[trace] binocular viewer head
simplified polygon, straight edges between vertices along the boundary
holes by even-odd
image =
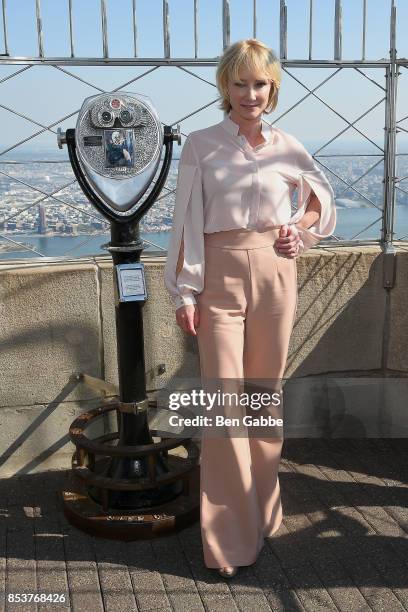
[[[171,130],[166,135],[153,104],[147,96],[125,92],[99,94],[85,99],[79,113],[74,135],[71,129],[65,135],[58,129],[58,145],[68,144],[71,163],[80,185],[86,195],[106,216],[120,220],[131,216],[138,210],[137,204],[152,182],[157,170],[164,141],[166,145],[166,156],[171,158],[172,140],[177,139],[180,145],[180,134]],[[169,168],[169,159],[163,167],[166,178]]]

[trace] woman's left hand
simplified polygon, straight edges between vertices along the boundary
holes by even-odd
[[[295,258],[299,253],[299,244],[301,241],[297,228],[295,224],[285,224],[280,227],[279,233],[279,238],[275,242],[275,246],[280,254],[288,258]]]

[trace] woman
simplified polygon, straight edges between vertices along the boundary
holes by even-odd
[[[254,38],[237,42],[226,49],[217,68],[217,85],[222,97],[221,108],[229,114],[216,125],[190,133],[184,145],[179,164],[176,203],[165,271],[166,286],[175,303],[177,324],[187,333],[197,336],[202,380],[219,382],[223,389],[236,381],[278,381],[282,379],[297,305],[297,281],[296,256],[333,233],[337,221],[333,190],[311,156],[295,137],[264,121],[263,114],[272,112],[277,105],[281,76],[280,62],[266,45]],[[255,562],[266,537],[276,532],[282,520],[278,471],[283,437],[268,437],[266,430],[264,436],[222,438],[203,435],[201,443],[201,531],[205,564],[225,577],[235,576],[238,568]],[[291,195],[298,188],[297,211],[291,216]]]

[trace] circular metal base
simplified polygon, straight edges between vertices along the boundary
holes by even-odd
[[[189,474],[188,495],[182,494],[175,499],[162,505],[144,509],[138,513],[133,512],[113,511],[104,512],[101,507],[88,495],[85,484],[75,477],[72,472],[67,473],[66,484],[60,494],[64,515],[71,524],[90,534],[110,539],[129,541],[151,539],[170,533],[179,531],[198,521],[200,517],[199,493],[200,489],[200,466],[196,465]]]

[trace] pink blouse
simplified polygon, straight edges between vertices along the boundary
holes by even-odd
[[[333,189],[324,174],[302,144],[292,135],[275,126],[269,126],[262,117],[262,132],[265,142],[253,148],[244,136],[238,134],[239,126],[228,115],[217,124],[190,133],[184,144],[179,162],[175,206],[165,268],[165,283],[177,309],[184,305],[197,303],[194,296],[204,289],[204,233],[243,228],[260,231],[274,225],[297,223],[303,217],[311,194],[315,193],[321,203],[321,215],[315,225],[308,229],[297,228],[301,239],[299,254],[332,234],[336,224],[336,210]],[[296,213],[292,215],[291,206],[292,193],[298,188]]]

